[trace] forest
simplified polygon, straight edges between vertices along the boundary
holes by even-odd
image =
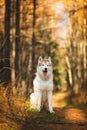
[[[13,119],[16,122],[23,122],[23,128],[19,129],[21,130],[25,127],[28,122],[32,123],[36,123],[35,120],[37,117],[37,122],[42,123],[56,123],[57,122],[71,123],[71,127],[66,126],[66,129],[73,128],[70,130],[77,129],[73,124],[73,122],[86,124],[84,128],[84,124],[82,129],[79,126],[78,130],[87,130],[87,110],[86,112],[87,106],[87,0],[0,0],[0,111],[2,119],[0,118],[1,123],[3,119],[6,125],[11,121],[5,121],[11,119],[13,125]],[[43,112],[39,114],[35,111],[29,109],[29,99],[30,95],[33,90],[33,80],[35,76],[37,64],[39,56],[46,57],[50,56],[52,60],[54,80],[53,101],[53,106],[56,112],[57,113],[61,113],[61,115],[56,114],[52,115]],[[0,130],[9,130],[10,128],[8,124],[7,128],[0,123]],[[76,114],[78,118],[72,116],[72,118],[69,117],[69,112]],[[58,126],[59,130],[63,130],[62,126]],[[17,128],[11,128],[15,130],[20,127],[18,125]],[[46,122],[45,122],[45,115],[47,119]],[[64,109],[65,114],[64,112],[60,109]],[[28,130],[28,125],[25,129]],[[79,115],[80,111],[82,115]],[[36,116],[33,115],[36,114]]]

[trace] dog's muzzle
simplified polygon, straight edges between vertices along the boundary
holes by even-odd
[[[47,74],[47,68],[44,68],[43,72],[46,77]]]

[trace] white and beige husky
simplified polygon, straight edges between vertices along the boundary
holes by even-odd
[[[42,107],[45,107],[43,106],[47,107],[51,114],[52,113],[54,112],[52,106],[52,99],[53,83],[53,73],[51,60],[50,56],[48,59],[44,59],[40,56],[38,60],[37,71],[36,76],[33,82],[34,88],[34,94],[33,92],[30,96],[30,106],[34,108],[35,108],[40,112]]]

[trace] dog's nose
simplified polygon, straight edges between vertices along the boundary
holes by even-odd
[[[45,68],[45,71],[47,71],[47,68]]]

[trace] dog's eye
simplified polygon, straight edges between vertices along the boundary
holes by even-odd
[[[44,66],[44,64],[41,65]]]
[[[49,66],[51,66],[51,64],[46,65]]]

